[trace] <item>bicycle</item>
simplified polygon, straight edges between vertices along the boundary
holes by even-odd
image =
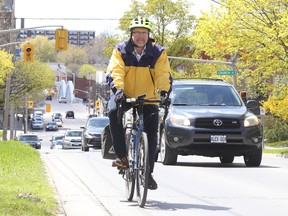
[[[150,173],[149,162],[148,140],[147,135],[144,131],[144,126],[143,107],[145,102],[156,102],[160,103],[162,101],[159,99],[143,99],[147,95],[145,94],[137,96],[136,98],[126,98],[126,103],[131,103],[132,107],[132,115],[129,121],[127,117],[122,119],[123,113],[121,106],[118,107],[118,114],[117,112],[118,119],[123,121],[124,128],[126,140],[127,158],[128,156],[129,168],[120,171],[125,181],[126,191],[126,196],[128,201],[132,201],[134,194],[136,185],[137,199],[138,204],[140,207],[144,207],[147,197],[149,178]]]

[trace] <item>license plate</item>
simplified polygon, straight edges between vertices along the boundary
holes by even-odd
[[[211,140],[210,138],[211,143],[226,143],[227,142],[226,135],[211,135]]]

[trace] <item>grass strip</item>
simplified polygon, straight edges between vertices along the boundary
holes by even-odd
[[[45,216],[51,216],[56,215],[58,205],[55,196],[53,188],[49,182],[43,161],[41,160],[39,152],[33,148],[18,141],[0,141],[0,215],[10,216],[34,216],[38,215]]]

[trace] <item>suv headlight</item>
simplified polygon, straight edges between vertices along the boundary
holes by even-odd
[[[87,131],[84,133],[84,137],[87,138],[92,138],[92,135],[88,132]]]
[[[174,114],[170,116],[171,122],[176,125],[185,126],[190,126],[190,122],[189,118],[185,117],[187,116]]]
[[[251,116],[247,117],[244,121],[244,127],[249,127],[259,125],[260,121],[257,116]]]

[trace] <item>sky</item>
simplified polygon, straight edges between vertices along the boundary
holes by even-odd
[[[86,31],[95,31],[96,35],[104,32],[112,34],[116,32],[116,28],[118,24],[118,19],[123,16],[124,12],[130,9],[131,0],[82,0],[78,1],[64,0],[15,0],[15,7],[16,27],[21,29],[20,18],[25,18],[25,23],[24,28],[28,28],[42,26],[59,26],[57,27],[46,27],[41,29],[54,29],[62,26],[66,29],[71,30]],[[194,6],[191,13],[197,16],[200,16],[202,10],[207,11],[211,4],[216,4],[209,0],[188,0],[193,2]],[[56,20],[53,18],[67,18],[64,20]],[[76,20],[71,20],[72,19],[78,19]],[[66,19],[70,18],[70,20]],[[78,20],[83,19],[85,20]]]

